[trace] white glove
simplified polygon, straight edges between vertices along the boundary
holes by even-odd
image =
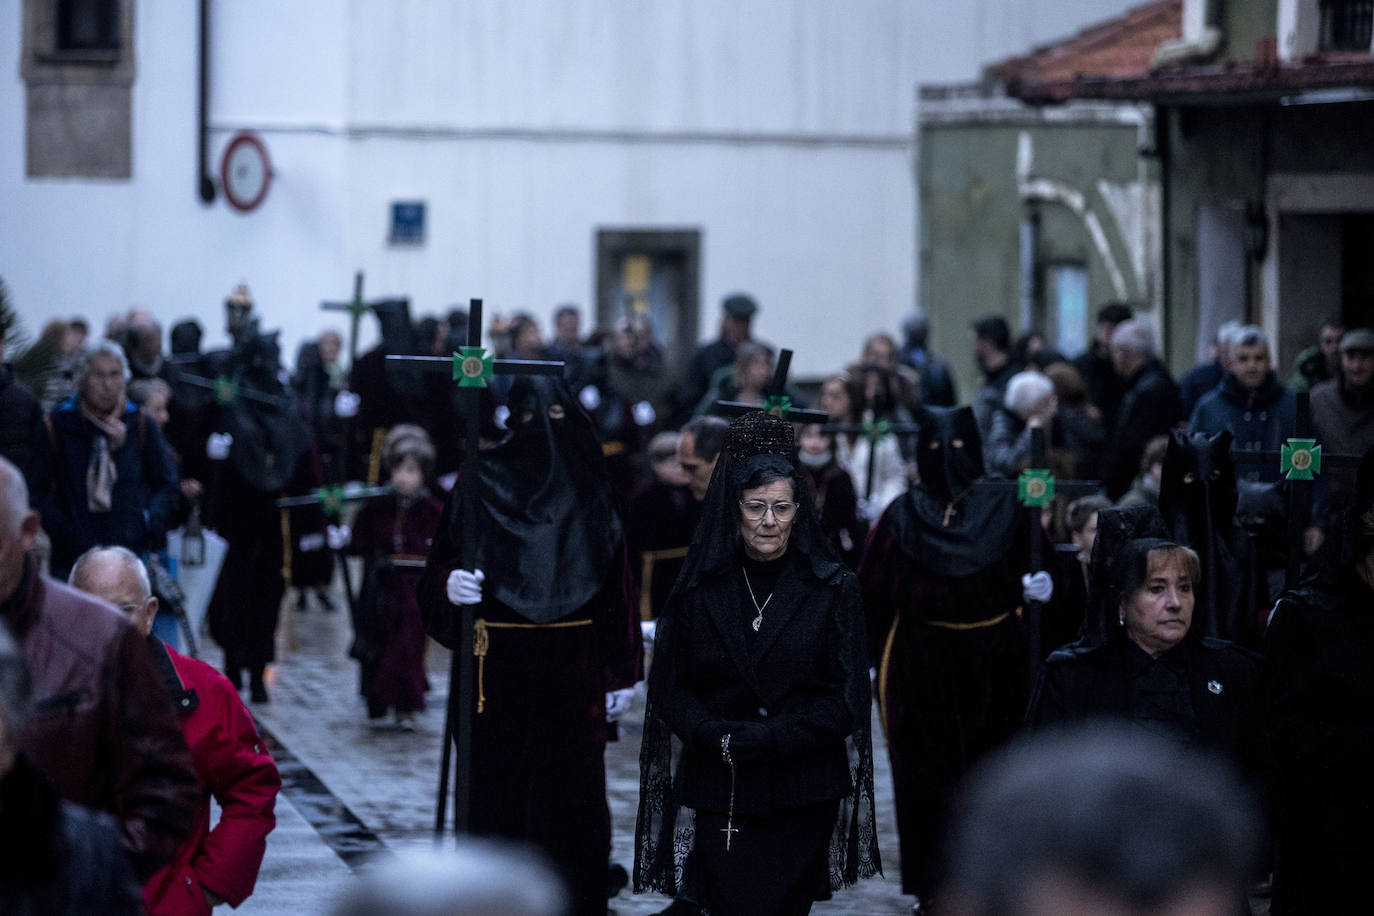
[[[207,439],[206,446],[206,456],[213,461],[222,461],[228,459],[233,442],[233,436],[229,433],[211,433]]]
[[[586,385],[579,393],[578,397],[579,401],[585,410],[589,412],[595,411],[601,403],[602,397],[598,388],[593,385]]]
[[[1021,578],[1021,583],[1023,587],[1023,599],[1027,601],[1035,601],[1043,603],[1050,599],[1054,590],[1052,576],[1046,571],[1041,571],[1033,574],[1024,574]]]
[[[493,420],[495,425],[501,429],[508,429],[507,423],[511,415],[509,407],[505,405],[499,405],[493,412]]]
[[[653,424],[656,419],[656,412],[652,404],[648,400],[643,400],[633,405],[632,410],[632,415],[636,424],[640,426],[647,426]]]
[[[883,506],[877,500],[873,500],[861,497],[857,501],[856,511],[861,519],[871,522],[876,520],[882,513]]]
[[[644,648],[651,651],[654,641],[656,632],[656,621],[642,621],[640,625]]]
[[[316,532],[301,537],[299,543],[299,549],[303,552],[315,552],[324,548],[326,544],[326,539],[324,534]]]
[[[326,530],[327,538],[327,542],[330,550],[337,551],[341,550],[347,546],[351,539],[351,529],[346,525],[329,525]]]
[[[609,691],[605,695],[606,719],[609,722],[615,722],[629,710],[634,692],[633,687]]]
[[[482,599],[482,591],[481,584],[484,580],[484,573],[479,569],[471,571],[459,569],[451,572],[446,582],[446,593],[450,602],[456,605],[470,605],[479,604]]]
[[[357,415],[361,399],[356,393],[348,390],[341,390],[335,397],[333,408],[336,417],[345,419],[354,417]]]

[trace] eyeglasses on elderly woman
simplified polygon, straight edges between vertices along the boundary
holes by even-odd
[[[761,521],[770,510],[775,520],[780,523],[786,523],[792,520],[798,510],[798,504],[794,502],[781,501],[770,504],[762,500],[740,500],[739,504],[744,518],[751,521]]]

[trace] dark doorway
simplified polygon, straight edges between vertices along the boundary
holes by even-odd
[[[609,329],[623,316],[637,314],[647,317],[653,326],[654,337],[673,366],[681,366],[689,359],[697,341],[700,288],[700,230],[599,229],[596,238],[596,323],[598,328]]]
[[[1348,327],[1374,327],[1374,214],[1351,214],[1342,217],[1342,315]]]

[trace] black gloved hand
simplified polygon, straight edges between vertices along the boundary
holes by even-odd
[[[730,745],[730,752],[737,761],[744,761],[757,759],[771,753],[773,749],[773,743],[770,731],[764,724],[756,722],[729,722],[731,736]]]
[[[732,726],[739,724],[725,720],[708,720],[700,725],[692,736],[694,745],[702,752],[711,755],[716,759],[721,758],[722,737],[732,731]],[[731,748],[733,753],[733,738]]]

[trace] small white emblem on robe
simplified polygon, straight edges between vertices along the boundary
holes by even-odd
[[[1218,680],[1210,680],[1207,684],[1207,689],[1213,694],[1220,695],[1223,690],[1223,685]]]

